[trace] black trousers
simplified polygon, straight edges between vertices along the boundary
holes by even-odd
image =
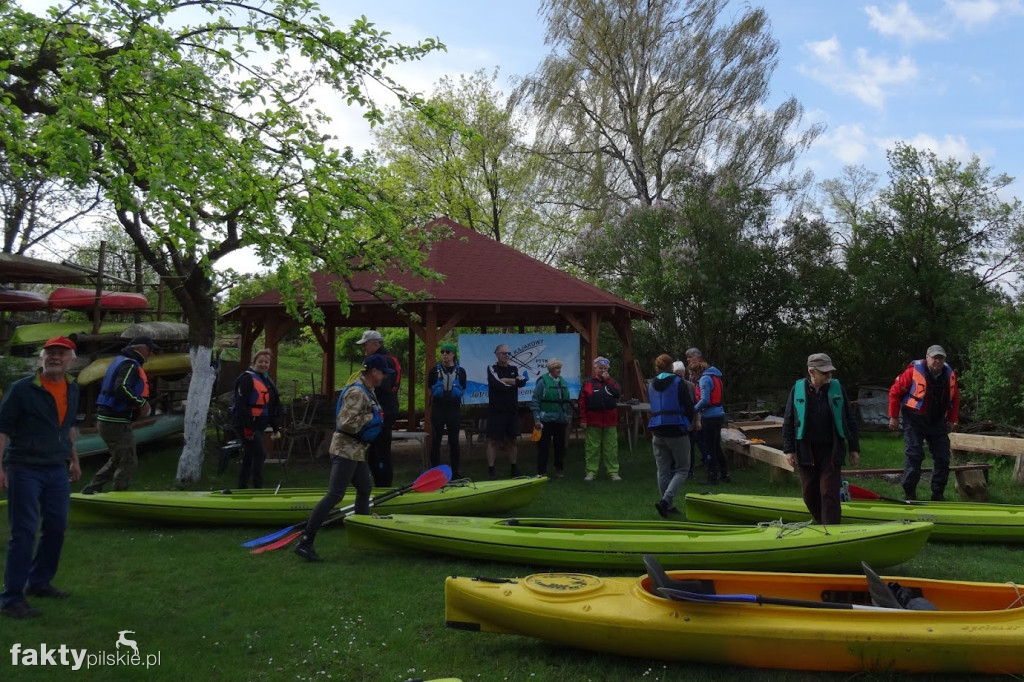
[[[542,422],[543,428],[540,440],[537,443],[537,474],[546,475],[549,455],[549,450],[553,448],[555,471],[564,472],[564,456],[566,448],[566,440],[567,424],[556,422]]]
[[[356,491],[356,500],[354,506],[354,514],[369,514],[372,481],[366,462],[352,460],[344,457],[332,456],[331,467],[327,493],[314,508],[308,521],[304,533],[307,540],[311,542],[336,505],[343,499],[347,486],[351,482]]]
[[[250,477],[254,488],[263,488],[263,468],[266,457],[264,445],[264,430],[255,431],[251,439],[242,438],[242,454],[237,487],[241,489],[247,488]]]
[[[430,456],[431,468],[440,465],[441,453],[441,437],[446,430],[448,438],[450,465],[454,473],[459,471],[460,457],[460,446],[459,439],[461,423],[461,403],[447,404],[436,402],[432,404],[431,421],[431,447]]]

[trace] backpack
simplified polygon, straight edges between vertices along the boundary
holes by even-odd
[[[364,386],[360,383],[352,383],[341,390],[336,407],[335,418],[340,412],[344,395],[350,389],[356,386],[365,392],[371,403],[372,417],[370,421],[366,424],[354,435],[336,428],[337,432],[358,440],[363,443],[370,443],[378,437],[383,429],[383,414],[372,393]]]

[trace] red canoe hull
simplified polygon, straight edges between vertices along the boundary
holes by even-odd
[[[53,290],[49,297],[49,306],[51,310],[62,309],[71,309],[92,308],[94,304],[96,295],[94,290],[62,287]],[[132,292],[101,292],[100,307],[106,310],[142,310],[148,308],[148,302],[144,294]]]

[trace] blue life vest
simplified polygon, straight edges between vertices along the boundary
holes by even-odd
[[[148,381],[145,372],[137,361],[124,355],[118,355],[110,364],[102,382],[97,404],[108,408],[113,411],[122,413],[130,412],[138,405],[126,403],[116,391],[114,384],[114,379],[121,364],[128,361],[137,369],[135,381],[127,387],[132,394],[145,398],[149,395]]]
[[[361,383],[357,382],[350,384],[341,390],[336,407],[335,417],[339,414],[344,396],[348,390],[354,387],[360,388],[367,396],[371,404],[372,419],[366,424],[355,434],[349,433],[336,428],[336,431],[364,443],[369,443],[376,439],[380,434],[383,428],[383,413],[372,392]]]
[[[436,367],[438,374],[438,379],[431,388],[432,398],[441,398],[445,397],[462,400],[464,388],[459,380],[459,365],[456,363],[452,372],[446,372],[440,362]],[[446,387],[450,378],[451,385]]]
[[[671,425],[678,425],[685,431],[689,430],[690,423],[684,413],[678,394],[681,380],[679,377],[675,377],[670,385],[663,392],[653,389],[653,381],[649,385],[649,399],[651,407],[651,416],[648,426],[652,428]]]

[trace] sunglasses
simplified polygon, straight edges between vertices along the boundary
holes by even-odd
[[[444,354],[450,354],[455,352],[451,350],[450,350],[442,350],[441,353]]]
[[[511,356],[511,352],[509,351],[501,351],[497,354],[504,356]]]

